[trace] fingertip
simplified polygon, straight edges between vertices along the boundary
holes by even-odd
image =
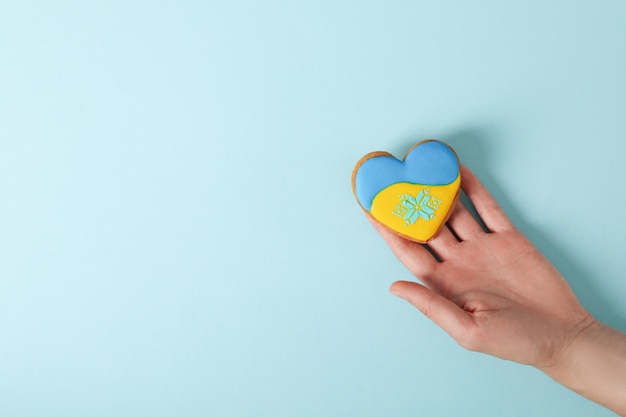
[[[423,289],[423,290],[430,291],[427,287],[418,283],[414,282],[404,281],[397,281],[392,283],[389,289],[390,293],[397,297],[409,302],[417,307],[414,301],[417,295],[416,293]]]
[[[398,281],[393,283],[392,283],[389,288],[389,292],[395,296],[404,300],[407,301],[409,300],[409,296],[406,289],[406,285],[404,284],[411,284],[411,283],[403,281]]]

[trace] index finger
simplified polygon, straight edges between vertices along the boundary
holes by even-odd
[[[461,164],[461,187],[471,201],[481,219],[490,231],[495,232],[513,230],[514,226],[493,197],[471,170],[465,166]]]

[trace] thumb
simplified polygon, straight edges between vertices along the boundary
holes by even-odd
[[[470,329],[476,324],[470,314],[448,299],[436,293],[430,289],[415,282],[399,281],[392,284],[389,291],[394,295],[407,301],[429,318],[445,331],[458,342],[463,345]]]

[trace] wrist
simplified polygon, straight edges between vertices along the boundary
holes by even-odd
[[[578,393],[621,414],[626,414],[626,335],[589,317],[576,328],[560,350],[555,356],[553,361],[545,366],[537,367],[542,371],[558,382]]]
[[[551,360],[536,367],[543,372],[552,378],[560,382],[562,379],[567,378],[573,367],[583,359],[592,341],[598,338],[602,339],[609,328],[589,315],[576,326],[568,331],[566,337],[564,337],[561,345],[554,355]]]

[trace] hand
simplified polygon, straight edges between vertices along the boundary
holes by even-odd
[[[565,280],[553,266],[513,225],[490,194],[470,170],[462,166],[462,187],[489,231],[485,231],[460,201],[438,236],[425,246],[401,238],[376,222],[372,223],[401,262],[423,283],[401,281],[393,283],[389,291],[409,302],[442,328],[463,347],[524,364],[533,365],[578,392],[615,409],[615,405],[626,407],[626,390],[618,403],[604,401],[590,388],[579,386],[580,379],[589,379],[589,372],[578,375],[576,369],[578,355],[575,351],[590,341],[586,335],[593,335],[593,340],[601,340],[600,334],[618,338],[626,348],[624,335],[597,322],[581,305]],[[622,388],[626,379],[626,371],[623,377],[617,376]],[[620,365],[626,364],[626,355]]]

